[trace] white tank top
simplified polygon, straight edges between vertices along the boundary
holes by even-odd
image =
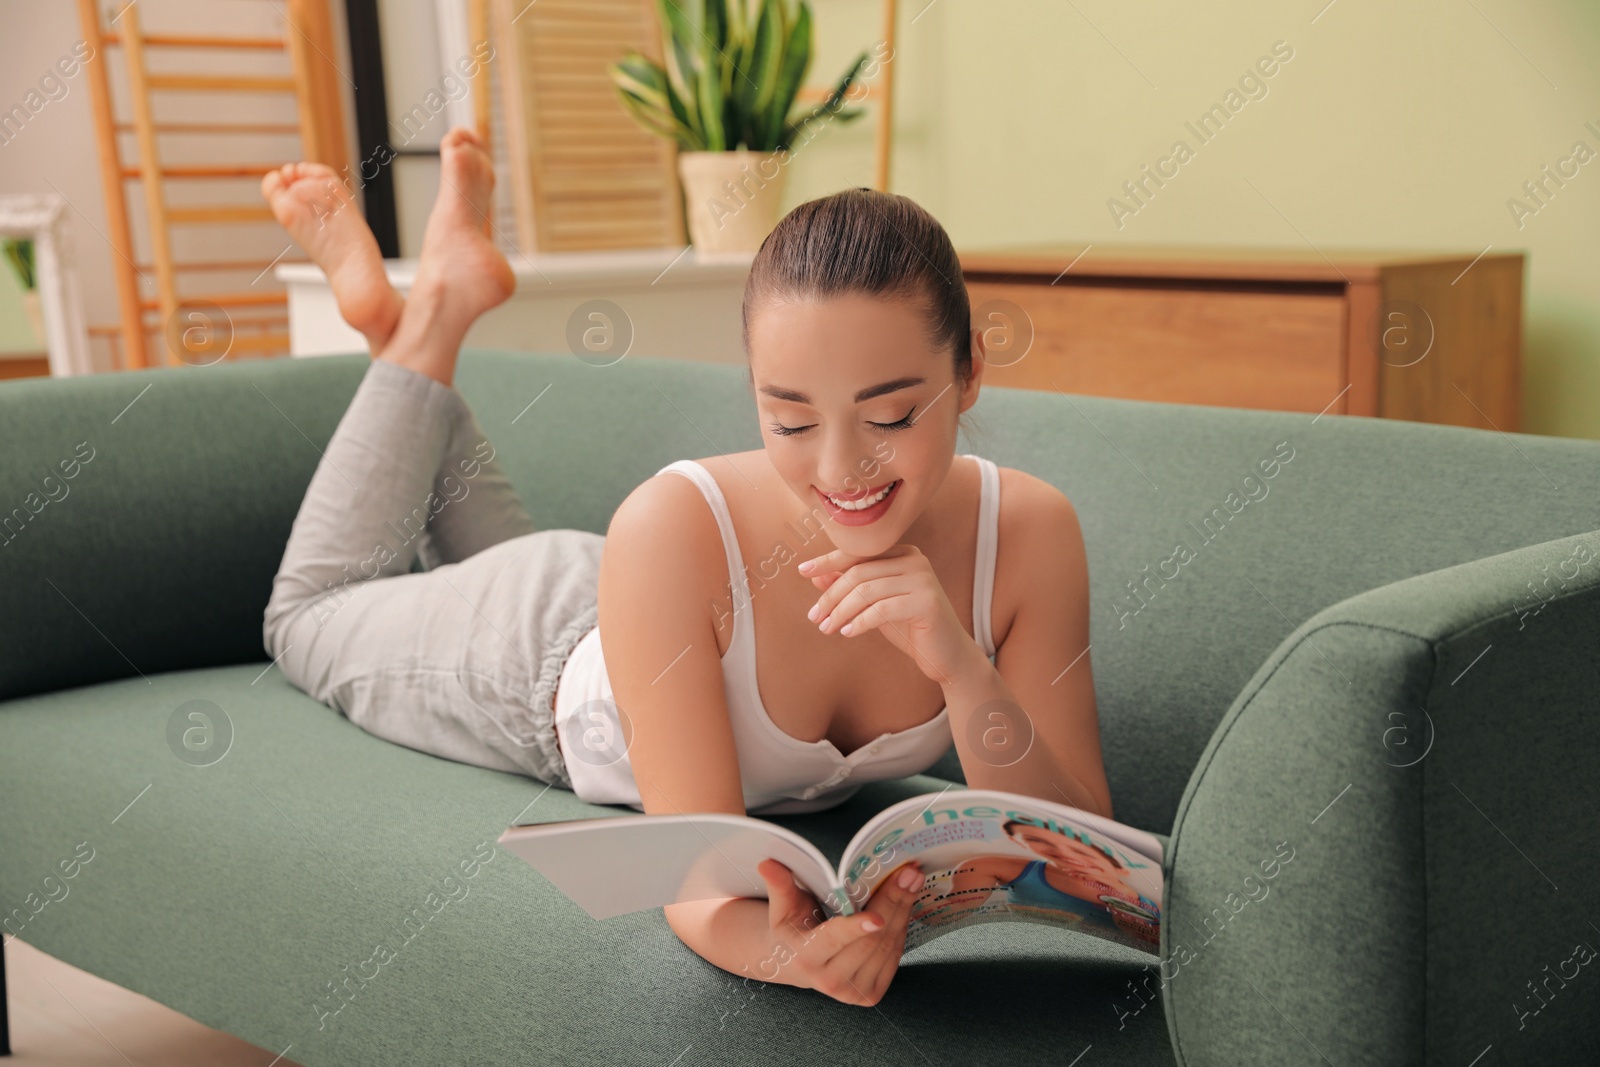
[[[721,661],[726,699],[738,757],[746,812],[754,815],[814,812],[844,802],[867,782],[902,777],[924,771],[946,753],[953,743],[947,707],[923,724],[879,736],[846,756],[830,740],[804,741],[782,731],[769,717],[758,692],[753,614],[748,581],[726,500],[712,475],[696,460],[680,460],[657,471],[681,473],[698,484],[717,520],[729,566],[730,589],[741,590],[734,603],[734,631]],[[628,755],[617,738],[614,705],[614,701],[596,625],[576,645],[560,674],[554,712],[556,727],[575,795],[595,804],[625,804],[644,811]],[[999,468],[987,458],[966,454],[980,465],[981,483],[973,595],[973,635],[992,662],[996,653],[991,627],[999,505]]]

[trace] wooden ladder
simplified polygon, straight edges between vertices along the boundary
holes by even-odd
[[[186,363],[204,364],[238,353],[269,355],[288,353],[287,298],[282,288],[199,292],[180,296],[179,281],[265,269],[282,260],[227,259],[175,261],[171,236],[175,227],[208,227],[276,221],[258,194],[248,201],[198,205],[169,203],[166,182],[262,176],[284,161],[162,164],[160,136],[202,137],[218,134],[299,134],[302,159],[324,162],[343,176],[349,173],[338,71],[331,58],[336,52],[326,0],[287,0],[284,37],[143,33],[137,5],[118,0],[106,26],[94,0],[77,0],[83,36],[98,55],[109,45],[123,50],[133,121],[117,122],[105,61],[88,63],[96,129],[120,311],[119,326],[91,328],[91,333],[120,337],[124,369],[170,365],[169,354]],[[162,121],[156,116],[151,94],[160,91],[200,94],[291,94],[296,102],[296,123]],[[147,55],[155,50],[287,52],[291,71],[282,76],[151,71]],[[129,180],[141,182],[151,258],[139,263],[130,226]],[[124,164],[117,134],[131,132],[137,137],[137,163]],[[147,271],[153,273],[156,293],[147,297],[139,286]],[[164,339],[152,356],[147,343],[151,332]],[[152,327],[145,318],[152,311],[160,317]],[[233,315],[233,309],[249,309],[251,314]],[[220,322],[209,309],[220,309]]]

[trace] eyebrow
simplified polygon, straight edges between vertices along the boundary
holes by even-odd
[[[854,402],[859,403],[907,388],[925,384],[928,379],[920,376],[905,376],[859,390],[854,396]],[[777,386],[762,386],[759,391],[776,399],[811,405],[811,400],[809,396],[801,392]]]

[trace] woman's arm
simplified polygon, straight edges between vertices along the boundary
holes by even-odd
[[[776,961],[769,925],[769,900],[759,898],[737,897],[668,904],[663,908],[669,926],[685,945],[712,964],[731,973],[763,982],[802,985]]]
[[[609,525],[598,576],[598,614],[601,644],[642,806],[647,814],[706,812],[746,814],[736,748],[726,702],[716,628],[718,595],[727,600],[726,566],[719,529],[696,484],[681,475],[666,472],[643,482],[620,504]]]
[[[1011,564],[1008,575],[1016,586],[1016,613],[992,664],[974,643],[971,664],[943,688],[955,741],[968,786],[1014,792],[1066,804],[1112,818],[1112,805],[1103,762],[1089,648],[1089,583],[1082,533],[1072,503],[1050,484],[1020,472],[1006,471],[1008,506],[1003,510],[998,549]]]

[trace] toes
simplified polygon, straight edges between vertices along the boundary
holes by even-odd
[[[304,161],[300,161],[294,164],[292,183],[312,182],[321,187],[326,186],[325,175],[320,172],[325,169],[322,165]]]
[[[481,151],[485,149],[484,143],[475,131],[468,127],[458,126],[450,129],[441,140],[441,149],[475,148]]]
[[[291,162],[269,171],[263,175],[261,186],[262,195],[267,199],[271,200],[294,184],[298,177],[298,168],[300,164],[296,162]]]

